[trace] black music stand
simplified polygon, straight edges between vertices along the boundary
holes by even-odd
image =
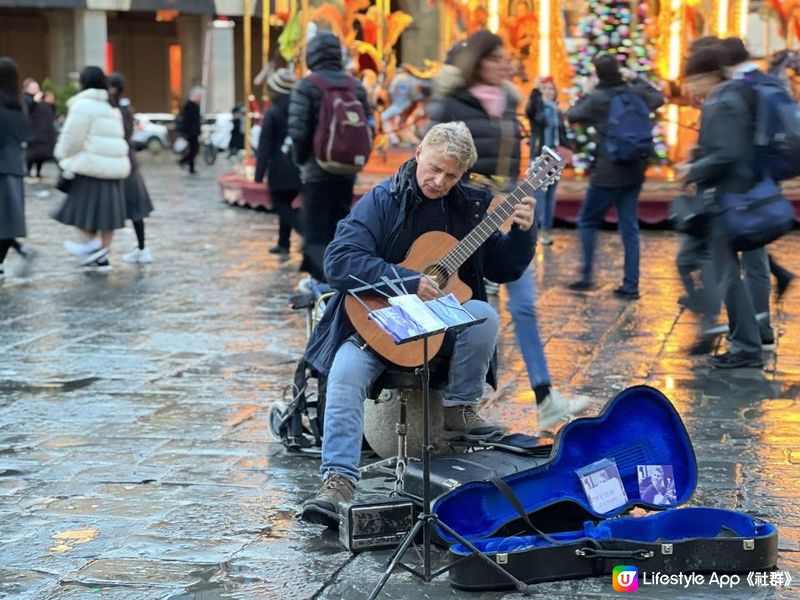
[[[437,525],[469,549],[489,566],[506,576],[516,587],[518,591],[528,594],[532,587],[520,580],[485,555],[466,539],[441,520],[431,509],[430,473],[432,447],[430,443],[429,425],[430,421],[430,375],[428,345],[428,340],[431,336],[450,331],[460,331],[483,322],[486,319],[476,319],[464,309],[460,309],[469,316],[470,320],[461,324],[415,334],[401,339],[393,336],[395,343],[402,344],[418,340],[423,340],[423,364],[415,371],[420,377],[423,401],[423,454],[423,508],[414,525],[391,556],[382,577],[370,595],[369,600],[377,598],[394,570],[399,566],[427,583],[450,569],[459,559],[432,573],[431,558],[432,529]],[[423,534],[422,572],[403,563],[402,559],[407,550],[411,547],[421,529]],[[350,291],[355,297],[357,292],[375,291],[374,285]],[[384,329],[388,336],[392,334]]]

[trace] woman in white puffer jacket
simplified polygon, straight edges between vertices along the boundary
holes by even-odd
[[[59,222],[77,227],[85,237],[82,243],[65,241],[65,249],[81,258],[81,265],[91,270],[106,272],[112,269],[107,258],[115,230],[124,227],[125,207],[122,183],[131,169],[120,111],[109,104],[107,77],[99,67],[89,66],[81,71],[79,81],[82,90],[68,101],[68,114],[60,133],[54,154],[62,171],[62,181],[67,178],[67,197],[53,216]]]

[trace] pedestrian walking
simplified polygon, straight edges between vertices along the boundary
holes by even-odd
[[[65,241],[66,250],[80,258],[80,263],[87,271],[106,272],[112,270],[108,257],[115,230],[124,227],[125,211],[123,181],[130,173],[129,147],[125,140],[121,112],[109,104],[108,79],[98,66],[87,66],[80,72],[79,81],[82,90],[68,101],[68,114],[60,133],[54,153],[62,170],[62,180],[70,183],[60,186],[67,189],[67,195],[61,206],[53,215],[58,222],[78,228],[83,238],[82,242]]]
[[[604,215],[612,205],[616,206],[619,220],[619,229],[624,249],[624,273],[622,285],[613,290],[616,296],[630,300],[639,299],[639,230],[637,212],[639,196],[649,155],[652,150],[652,126],[648,114],[664,103],[663,94],[630,70],[621,68],[616,56],[605,54],[593,61],[594,77],[588,79],[583,90],[584,94],[566,114],[569,121],[593,127],[597,133],[595,137],[596,150],[590,173],[590,183],[580,210],[577,226],[581,243],[583,257],[580,278],[568,286],[572,291],[585,291],[594,288],[593,269],[596,235],[603,222]],[[623,138],[637,140],[630,153],[622,151],[625,147],[620,143]]]
[[[531,161],[541,153],[544,146],[556,149],[565,144],[567,139],[565,115],[558,107],[558,92],[553,78],[548,76],[541,79],[532,90],[526,105],[526,112],[530,125],[529,147]],[[537,223],[539,230],[538,242],[548,246],[553,243],[550,233],[553,227],[555,211],[556,191],[559,181],[555,181],[545,189],[539,189],[534,193],[537,203]]]
[[[43,163],[53,160],[53,154],[57,136],[55,125],[55,115],[53,106],[47,101],[36,79],[28,78],[25,82],[25,107],[31,126],[31,132],[25,152],[27,165],[26,173],[28,177],[32,176],[33,169],[35,165],[35,181],[40,181]]]
[[[288,137],[288,111],[290,95],[296,83],[296,78],[290,69],[283,68],[271,73],[267,80],[271,101],[270,106],[263,117],[257,152],[255,182],[262,182],[266,174],[268,190],[279,219],[279,233],[276,245],[269,249],[269,253],[288,256],[290,251],[290,236],[292,229],[301,234],[299,208],[293,208],[292,204],[299,193],[301,186],[299,170],[290,157],[290,141]]]
[[[137,264],[144,264],[153,262],[152,254],[145,244],[145,229],[144,220],[153,210],[152,202],[140,170],[135,151],[130,141],[134,130],[134,114],[129,99],[122,97],[124,89],[124,79],[120,73],[114,73],[109,78],[109,100],[111,105],[119,109],[122,119],[125,138],[129,148],[128,155],[131,167],[131,172],[123,182],[123,190],[125,198],[125,212],[126,218],[131,220],[137,237],[137,247],[123,256],[123,262]]]
[[[721,76],[721,53],[716,47],[699,49],[688,58],[685,69],[685,82],[690,94],[703,98],[700,129],[695,161],[677,166],[678,176],[688,184],[695,184],[698,194],[708,193],[745,192],[756,183],[754,136],[754,122],[745,98],[734,90]],[[728,241],[725,225],[721,214],[711,214],[710,219],[709,245],[717,273],[719,292],[724,300],[728,315],[730,345],[728,351],[711,359],[712,366],[720,368],[763,367],[762,346],[752,298],[741,276],[742,265],[738,255]]]
[[[26,231],[23,177],[25,173],[23,161],[24,152],[23,147],[29,136],[29,124],[21,105],[19,76],[16,63],[8,57],[1,57],[0,62],[0,284],[5,278],[4,262],[10,249],[14,248],[26,261],[33,257],[32,249],[23,247],[17,239],[26,236]]]
[[[330,32],[320,32],[309,41],[306,52],[306,63],[311,73],[299,81],[291,93],[288,112],[288,132],[291,139],[294,162],[301,167],[304,245],[301,269],[317,280],[324,281],[323,256],[328,245],[334,236],[338,222],[348,214],[352,204],[356,173],[359,159],[363,168],[371,148],[372,113],[363,85],[344,71],[342,47],[338,38]],[[349,114],[354,120],[348,134],[327,140],[322,146],[335,147],[352,158],[350,172],[337,172],[325,163],[326,157],[322,156],[319,141],[337,124],[332,121],[337,110],[332,105],[334,98],[332,91],[339,95]],[[369,135],[366,146],[364,132]]]
[[[182,109],[178,117],[177,129],[186,140],[188,145],[187,150],[179,162],[180,167],[188,166],[189,174],[196,174],[195,161],[199,151],[199,137],[201,134],[201,120],[200,103],[202,99],[203,90],[199,87],[194,87],[190,92],[189,96]]]
[[[472,135],[477,152],[477,159],[470,170],[470,183],[496,194],[500,189],[512,189],[520,171],[521,132],[516,116],[520,95],[509,79],[510,65],[507,51],[500,37],[485,30],[476,33],[451,51],[449,62],[436,84],[437,94],[430,109],[431,124],[453,121],[464,122]],[[536,398],[539,430],[546,430],[589,406],[589,399],[578,397],[570,399],[554,391],[537,322],[535,281],[532,263],[517,280],[506,283],[507,305],[512,316],[517,341],[527,368],[531,387]]]

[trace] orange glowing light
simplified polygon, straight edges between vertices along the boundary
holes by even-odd
[[[541,0],[539,8],[539,26],[540,30],[539,43],[539,76],[550,76],[550,51],[551,41],[550,37],[551,31],[550,26],[551,16],[551,0]]]
[[[179,14],[178,10],[165,9],[163,10],[156,10],[156,22],[170,22],[174,21],[178,18]]]

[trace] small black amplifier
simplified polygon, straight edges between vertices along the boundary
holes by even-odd
[[[414,505],[410,500],[398,498],[383,498],[370,501],[357,501],[340,505],[339,513],[339,539],[343,546],[352,552],[393,547],[399,544],[414,524]]]

